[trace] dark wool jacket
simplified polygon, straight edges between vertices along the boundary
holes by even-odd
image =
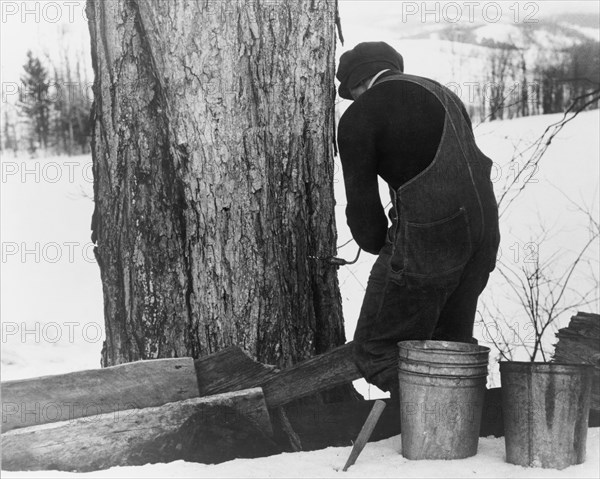
[[[339,121],[338,132],[338,143],[345,184],[347,200],[346,217],[354,239],[363,250],[377,255],[385,243],[388,223],[379,194],[377,176],[381,176],[391,188],[396,189],[425,169],[434,159],[443,131],[445,112],[443,106],[434,95],[419,85],[401,81],[389,81],[380,85],[376,83],[349,106]],[[394,72],[386,72],[378,78],[384,78]],[[463,105],[463,112],[470,126],[468,115]]]

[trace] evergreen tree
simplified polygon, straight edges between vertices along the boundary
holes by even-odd
[[[21,110],[29,120],[32,130],[29,139],[32,151],[36,149],[35,145],[36,141],[39,147],[46,148],[48,144],[48,140],[50,129],[50,110],[51,100],[48,94],[49,90],[48,76],[48,72],[38,57],[34,56],[30,49],[27,53],[27,61],[23,67],[25,72],[21,79],[23,87],[20,93],[19,104]]]
[[[8,113],[7,111],[4,111],[3,132],[3,139],[0,143],[2,146],[2,150],[6,149],[7,150],[11,149],[16,150],[12,135],[11,134],[11,125]]]

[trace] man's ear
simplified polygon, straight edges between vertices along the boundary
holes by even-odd
[[[361,82],[356,86],[354,88],[350,89],[351,95],[352,95],[354,100],[358,99],[361,95],[365,93],[368,89],[369,84],[372,78],[372,77],[366,79]]]

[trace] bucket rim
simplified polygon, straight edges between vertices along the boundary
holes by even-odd
[[[476,354],[488,354],[492,350],[488,347],[477,344],[453,341],[423,340],[406,340],[397,343],[397,347],[401,350],[415,351],[431,353],[435,354],[436,353],[459,355],[464,356]],[[469,350],[454,350],[445,348],[423,347],[429,345],[434,346],[443,344],[468,346]]]
[[[457,363],[445,361],[438,362],[430,360],[421,360],[408,357],[400,357],[398,362],[399,368],[400,365],[425,366],[435,368],[441,368],[466,369],[483,368],[487,369],[490,365],[488,360],[476,362],[462,363]]]
[[[487,379],[488,375],[488,372],[472,375],[459,374],[455,375],[448,374],[430,373],[425,373],[403,369],[399,367],[398,372],[399,377],[402,373],[407,376],[416,376],[424,378],[438,378],[456,380],[468,380]]]

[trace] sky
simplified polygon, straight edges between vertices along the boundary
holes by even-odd
[[[510,0],[492,1],[411,1],[389,0],[339,0],[340,10],[344,20],[358,25],[393,18],[397,19],[406,24],[430,22],[443,17],[444,10],[447,14],[446,19],[469,21],[476,21],[487,18],[492,20],[497,10],[513,19],[524,21],[529,14],[531,19],[566,13],[597,14],[600,10],[600,3],[595,0],[565,1],[544,0],[540,1],[514,1]]]

